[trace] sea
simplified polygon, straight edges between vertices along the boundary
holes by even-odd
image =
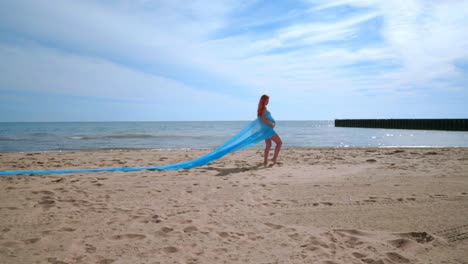
[[[63,151],[88,150],[154,149],[162,150],[183,149],[214,149],[229,139],[251,121],[162,121],[160,122],[15,122],[0,123],[0,152]],[[352,128],[334,127],[334,120],[319,120],[317,121],[278,121],[275,130],[283,140],[283,147],[315,148],[328,147],[334,148],[395,147],[468,147],[468,132],[423,130],[411,130],[364,128]],[[263,142],[254,147],[260,148],[264,146]]]

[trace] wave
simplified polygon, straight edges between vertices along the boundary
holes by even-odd
[[[34,151],[37,152],[59,152],[82,151],[118,151],[137,150],[160,151],[176,151],[174,150],[180,151],[203,150],[212,150],[216,148],[214,147],[209,148],[205,147],[198,147],[188,148],[184,147],[176,148],[178,147],[166,148],[144,147],[128,147],[117,146],[113,147],[106,147],[84,148],[51,148],[50,150],[42,151]]]
[[[53,134],[48,133],[44,132],[38,132],[36,133],[32,133],[31,136],[36,137],[45,137],[53,135]]]
[[[387,146],[378,146],[378,148],[450,148],[463,147],[461,146],[451,146],[433,145],[434,146],[428,145],[393,145],[389,145]]]
[[[90,140],[111,139],[185,139],[203,139],[216,137],[218,136],[208,135],[203,136],[181,135],[161,135],[139,134],[117,134],[115,135],[91,135],[93,136],[86,135],[70,136],[66,137],[67,139],[76,140]]]
[[[33,138],[20,138],[4,137],[0,137],[0,141],[11,141],[15,142],[20,141],[31,141],[35,139]]]

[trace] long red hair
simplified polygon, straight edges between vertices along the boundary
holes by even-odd
[[[264,94],[265,95],[262,95],[259,101],[257,115],[258,117],[262,115],[263,112],[266,108],[266,102],[269,98],[269,96]]]

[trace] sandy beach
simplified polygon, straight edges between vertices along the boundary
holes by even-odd
[[[97,263],[101,264],[118,263],[256,263],[388,264],[392,263],[451,264],[468,263],[468,148],[401,148],[319,149],[291,148],[282,150],[280,157],[281,164],[271,167],[260,166],[263,154],[261,149],[250,149],[229,155],[209,165],[189,170],[94,173],[51,175],[17,175],[0,178],[0,263]],[[205,150],[127,150],[123,151],[92,151],[25,153],[0,153],[0,170],[52,169],[162,165],[192,159],[209,152]]]

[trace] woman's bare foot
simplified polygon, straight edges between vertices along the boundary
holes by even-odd
[[[280,162],[275,161],[277,160],[272,160],[272,164],[270,164],[270,167],[277,165],[279,165],[279,166],[283,164]]]

